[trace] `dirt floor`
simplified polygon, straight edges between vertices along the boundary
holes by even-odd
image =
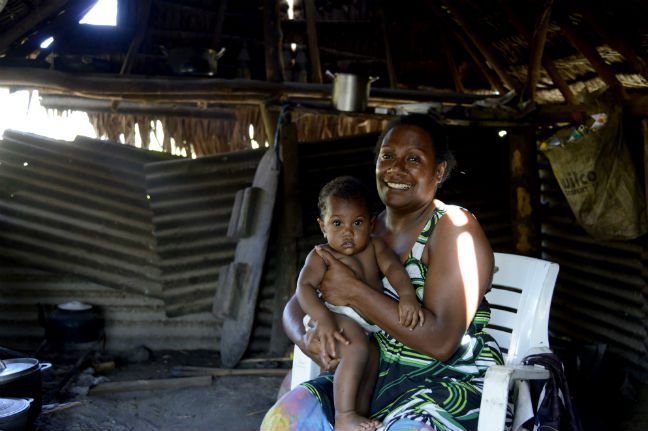
[[[54,363],[51,369],[43,371],[44,399],[45,408],[35,423],[35,431],[113,430],[118,431],[187,430],[204,431],[225,430],[258,430],[264,414],[276,399],[283,377],[258,375],[250,376],[233,376],[206,378],[195,378],[177,388],[144,388],[144,380],[154,380],[158,385],[165,384],[168,379],[176,378],[178,367],[187,366],[218,367],[218,354],[214,352],[154,352],[139,351],[133,354],[131,358],[109,357],[85,359],[82,367],[75,367],[75,361],[68,360],[60,364]],[[242,365],[264,375],[268,369],[277,374],[277,369],[288,365],[281,361],[264,361],[248,362]],[[95,393],[97,388],[110,386],[114,382],[130,382],[141,389],[122,392]],[[98,372],[92,366],[93,361],[97,368],[110,368],[115,363],[115,369]],[[192,371],[195,376],[209,374],[200,371]]]

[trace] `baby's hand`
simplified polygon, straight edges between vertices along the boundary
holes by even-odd
[[[422,309],[421,304],[417,301],[416,297],[413,293],[412,295],[401,295],[399,303],[399,323],[411,330],[413,330],[417,325],[422,326],[424,322],[424,313]]]

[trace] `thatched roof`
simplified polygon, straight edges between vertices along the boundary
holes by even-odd
[[[247,114],[253,124],[262,124],[259,108],[291,100],[329,104],[331,89],[325,70],[380,77],[372,86],[370,106],[392,106],[410,102],[441,102],[445,104],[469,104],[478,99],[515,92],[514,109],[532,104],[579,104],[579,93],[610,87],[625,97],[648,89],[648,22],[644,19],[648,6],[643,0],[592,1],[578,0],[533,0],[522,2],[508,0],[415,0],[400,2],[361,0],[295,0],[289,15],[287,0],[143,0],[138,2],[118,0],[117,27],[94,27],[77,23],[97,0],[8,0],[0,13],[0,86],[38,88],[44,97],[60,95],[83,96],[86,110],[95,111],[95,123],[101,127],[116,121],[111,115],[133,115],[125,107],[132,103],[156,112],[156,118],[184,116],[190,120],[169,120],[169,127],[183,136],[219,135],[231,148],[245,142],[246,132],[235,134],[236,120]],[[330,132],[345,121],[360,124],[367,119],[334,120],[338,125],[317,126]],[[215,62],[206,61],[203,53],[215,53],[224,48],[224,54]],[[47,49],[39,46],[49,36],[55,40]],[[74,100],[67,106],[58,99],[57,109],[74,108]]]

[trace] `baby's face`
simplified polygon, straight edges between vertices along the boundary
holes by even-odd
[[[333,196],[327,197],[326,213],[323,215],[323,219],[318,219],[321,229],[328,242],[329,246],[338,252],[349,256],[363,251],[369,243],[371,228],[371,219],[363,200],[346,200]]]

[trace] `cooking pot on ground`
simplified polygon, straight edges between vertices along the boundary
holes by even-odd
[[[0,397],[5,398],[29,398],[34,399],[29,408],[28,418],[31,423],[40,413],[42,406],[42,370],[52,367],[50,363],[40,363],[36,358],[13,358],[1,360],[5,368],[0,371]]]
[[[346,73],[338,73],[334,74],[330,71],[326,71],[327,76],[333,79],[332,102],[336,109],[340,111],[351,112],[361,112],[366,110],[370,91],[371,84],[376,81],[379,77],[366,77],[354,74]]]
[[[29,422],[29,409],[32,399],[0,398],[0,429],[3,431],[23,431],[27,429]]]
[[[99,340],[103,334],[104,324],[100,309],[95,306],[77,301],[73,301],[57,305],[49,309],[40,303],[39,308],[39,319],[45,330],[45,336],[47,340],[57,344],[70,343],[84,343]]]

